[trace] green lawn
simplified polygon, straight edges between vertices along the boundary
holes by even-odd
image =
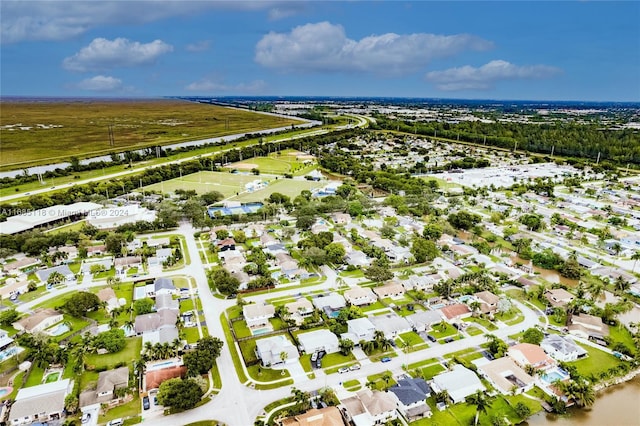
[[[257,360],[257,356],[255,352],[256,348],[256,340],[252,339],[239,342],[239,346],[242,354],[242,357],[245,363],[250,363]]]
[[[362,312],[367,312],[375,310],[384,309],[387,307],[380,302],[381,301],[376,301],[376,302],[367,306],[365,306],[361,307]]]
[[[289,371],[285,369],[281,370],[262,367],[258,364],[247,367],[247,369],[251,378],[258,381],[269,382],[276,381],[290,377]]]
[[[483,331],[478,328],[473,326],[470,326],[465,329],[466,333],[472,336],[483,334]]]
[[[33,365],[32,369],[30,370],[29,375],[25,384],[25,387],[30,387],[34,386],[39,385],[41,384],[43,379],[44,369],[36,365]]]
[[[352,391],[356,391],[362,388],[362,386],[359,380],[353,379],[355,380],[350,380],[343,383],[343,387],[347,390]]]
[[[275,181],[271,181],[267,187],[251,193],[242,193],[237,196],[233,195],[228,199],[235,201],[239,201],[244,203],[249,202],[260,202],[267,198],[273,193],[277,192],[290,197],[292,200],[304,190],[310,190],[317,188],[321,188],[327,185],[327,182],[319,182],[303,180],[279,179]],[[252,176],[254,181],[256,178],[264,179],[266,178],[260,177]]]
[[[189,298],[190,299],[184,300],[180,303],[180,312],[183,313],[185,312],[194,310],[194,304],[193,299]]]
[[[496,330],[498,327],[490,321],[484,318],[478,317],[470,317],[462,319],[465,322],[472,323],[476,323],[482,326],[488,330],[491,331]]]
[[[235,347],[232,343],[229,347],[237,376],[242,383],[246,382],[247,378],[242,367],[242,360],[240,359]],[[224,330],[225,338],[227,342],[234,342],[232,334],[228,326],[227,316],[223,313],[220,316],[220,321]]]
[[[117,418],[121,418],[134,417],[139,415],[141,410],[141,405],[139,397],[137,394],[134,394],[133,400],[127,403],[113,408],[107,411],[106,413],[99,416],[99,422],[104,423]]]
[[[420,368],[434,364],[439,363],[439,361],[435,358],[430,358],[418,362],[412,363],[407,366],[407,369],[410,371],[415,369]]]
[[[335,353],[327,354],[322,358],[322,367],[327,368],[341,365],[355,360],[355,356],[351,353],[346,356],[342,355],[339,351]]]
[[[445,327],[443,328],[438,324],[434,325],[429,333],[437,339],[442,339],[447,337],[456,335],[457,331],[451,324],[445,323]]]
[[[140,354],[142,347],[142,337],[132,337],[126,339],[126,347],[121,351],[116,353],[100,355],[96,354],[88,354],[86,357],[86,364],[95,368],[100,368],[113,369],[116,364],[123,362],[130,365],[135,360],[139,359]]]
[[[368,382],[374,382],[374,389],[381,390],[385,390],[392,386],[396,384],[396,382],[393,378],[393,376],[391,372],[387,370],[386,372],[375,374],[367,377]],[[388,376],[388,381],[383,378],[386,373]]]
[[[612,344],[608,347],[611,348],[614,346],[616,342],[621,342],[630,349],[633,353],[637,351],[633,338],[631,334],[625,327],[621,326],[612,326],[609,328]]]
[[[239,320],[241,321],[236,321],[232,322],[234,331],[238,339],[239,338],[249,337],[253,335],[252,334],[245,321],[243,320]]]
[[[611,368],[623,363],[621,360],[610,354],[587,345],[578,344],[588,351],[589,356],[583,359],[569,363],[576,366],[580,374],[585,377],[592,375],[598,376],[598,374]]]
[[[407,343],[412,346],[418,345],[424,343],[424,340],[415,332],[411,331],[411,332],[404,333],[399,335],[399,340],[400,338],[403,342]]]
[[[422,368],[421,371],[422,377],[426,380],[432,379],[433,377],[442,372],[445,371],[445,367],[443,366],[439,363]]]
[[[199,194],[215,191],[222,193],[227,198],[245,190],[244,185],[257,179],[270,181],[272,179],[251,175],[247,175],[224,172],[201,171],[166,181],[154,184],[145,187],[147,190],[158,191],[165,193],[175,192],[175,189],[194,190]]]
[[[272,154],[268,157],[253,157],[243,161],[240,163],[247,163],[255,165],[261,173],[276,174],[292,173],[302,169],[307,169],[312,170],[311,166],[304,165],[302,161],[296,161],[296,154],[288,155],[284,151],[280,155],[276,154]],[[228,168],[235,168],[235,164],[231,164]]]
[[[190,327],[186,328],[183,328],[182,333],[184,337],[183,338],[187,340],[188,343],[193,343],[197,342],[200,338],[200,335],[197,327]]]

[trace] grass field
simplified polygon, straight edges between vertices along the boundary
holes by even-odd
[[[301,152],[292,150],[285,150],[277,153],[272,153],[265,157],[255,157],[239,162],[234,163],[227,167],[229,169],[235,169],[249,171],[256,167],[261,173],[276,174],[282,174],[287,173],[298,174],[310,171],[315,167],[315,161],[305,154]],[[305,164],[305,159],[308,162]]]
[[[186,175],[181,178],[177,178],[145,187],[146,190],[159,191],[165,193],[173,192],[177,189],[190,190],[194,190],[199,194],[215,191],[221,192],[227,198],[245,190],[245,184],[258,179],[269,181],[273,179],[247,174],[241,174],[222,172],[201,171],[196,173]],[[259,190],[257,193],[263,192]]]
[[[0,118],[0,136],[3,142],[3,148],[0,154],[0,165],[5,166],[22,166],[69,158],[70,154],[80,157],[178,142],[288,126],[298,121],[246,111],[177,100],[81,100],[77,99],[60,102],[1,102],[2,114]],[[109,125],[113,130],[114,146],[109,145]]]
[[[237,196],[233,196],[229,199],[236,201],[239,201],[244,203],[262,201],[273,193],[276,192],[289,196],[292,200],[304,190],[311,190],[315,188],[320,188],[326,186],[328,182],[318,182],[303,180],[279,179],[279,180],[270,182],[270,183],[266,188],[250,193],[243,193]]]

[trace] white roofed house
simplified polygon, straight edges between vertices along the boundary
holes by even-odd
[[[285,304],[285,309],[290,313],[291,317],[296,323],[298,325],[302,324],[303,320],[307,317],[312,315],[314,311],[314,308],[312,304],[307,298],[301,298],[295,301]]]
[[[9,424],[14,425],[19,425],[37,423],[45,423],[59,420],[65,416],[65,399],[72,391],[74,382],[69,379],[65,379],[50,383],[24,388],[19,390],[10,411],[8,419]]]
[[[600,340],[604,337],[609,335],[609,327],[603,323],[602,319],[599,317],[583,313],[571,316],[570,320],[570,324],[568,327],[570,334],[583,338],[592,338]]]
[[[387,339],[395,339],[400,334],[412,331],[412,326],[405,318],[393,313],[389,314],[372,316],[370,318],[371,323],[376,327],[376,330],[382,331]]]
[[[360,318],[352,319],[347,321],[348,334],[352,336],[353,343],[357,344],[363,340],[368,341],[372,341],[376,330],[376,326],[369,320],[371,319],[364,317],[366,318]]]
[[[326,329],[319,329],[309,332],[301,333],[297,336],[301,349],[308,354],[323,350],[327,353],[334,353],[339,351],[340,349],[338,337],[330,331]]]
[[[568,362],[577,360],[588,355],[588,352],[580,346],[575,343],[569,336],[562,336],[554,334],[550,334],[544,338],[540,344],[541,348],[550,356],[557,361]]]
[[[433,325],[441,322],[443,318],[439,311],[425,310],[427,311],[423,311],[417,312],[406,317],[407,321],[411,324],[414,331],[419,332],[424,332],[430,330]]]
[[[165,262],[172,256],[173,252],[174,251],[170,248],[161,248],[156,250],[156,254],[155,256],[161,263]]]
[[[312,302],[316,309],[325,311],[328,315],[333,312],[341,309],[346,306],[346,302],[343,296],[338,293],[333,292],[328,295],[323,296],[321,295],[312,299]]]
[[[352,250],[346,252],[345,259],[346,264],[358,267],[368,266],[372,263],[372,259],[368,257],[365,253],[359,250]]]
[[[377,302],[377,297],[370,288],[362,287],[354,287],[344,292],[344,297],[347,302],[352,305],[359,306],[367,305]]]
[[[349,422],[357,426],[366,426],[381,425],[398,417],[398,413],[396,409],[396,401],[394,396],[386,392],[374,391],[366,388],[357,392],[355,396],[347,398],[341,400],[341,406],[346,417]]]
[[[65,282],[71,282],[76,279],[75,275],[70,269],[67,265],[62,265],[44,269],[42,269],[35,272],[36,276],[43,282],[47,282],[47,281],[52,274],[57,273],[61,274],[64,278]]]
[[[114,261],[115,270],[117,274],[124,275],[129,268],[138,267],[142,266],[142,256],[125,256],[127,257],[117,258]]]
[[[267,304],[254,304],[243,305],[243,316],[249,328],[251,329],[267,327],[272,328],[269,319],[275,317],[275,309],[273,305]]]
[[[509,357],[503,357],[477,367],[479,373],[504,395],[515,394],[519,394],[532,389],[535,383],[535,379],[528,374]]]
[[[261,360],[261,364],[266,367],[269,367],[280,364],[289,364],[297,362],[299,357],[299,353],[293,344],[287,339],[285,335],[278,335],[256,340],[256,351],[257,357]]]
[[[432,388],[434,392],[440,392],[446,390],[454,403],[459,403],[464,401],[466,397],[473,394],[478,391],[483,391],[486,389],[474,372],[459,364],[455,364],[452,371],[442,373],[433,377]]]

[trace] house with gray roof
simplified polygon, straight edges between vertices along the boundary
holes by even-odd
[[[543,339],[540,345],[547,354],[556,360],[564,362],[574,361],[588,355],[588,352],[580,346],[575,343],[569,336],[562,336],[554,334],[550,334]]]
[[[54,382],[20,389],[11,408],[8,418],[8,423],[12,425],[19,425],[37,423],[45,423],[59,420],[65,416],[65,399],[71,392],[73,388],[73,382],[69,379],[65,379]]]
[[[376,330],[382,331],[387,339],[395,339],[400,334],[412,331],[412,326],[405,318],[395,314],[387,314],[383,315],[377,315],[369,318],[371,322],[376,328]]]
[[[97,385],[95,393],[98,398],[108,397],[108,399],[113,399],[116,389],[125,388],[127,387],[129,378],[129,367],[125,366],[116,369],[99,372]]]
[[[425,311],[420,311],[406,317],[405,318],[416,332],[422,332],[431,329],[432,325],[441,322],[443,318],[440,313],[440,311],[427,310]]]
[[[334,311],[338,311],[346,306],[346,302],[343,296],[336,292],[332,292],[327,295],[321,295],[312,299],[312,303],[316,309],[322,310],[326,312],[329,311],[328,314]]]
[[[432,381],[432,388],[434,392],[440,392],[446,390],[454,403],[463,402],[466,397],[478,391],[485,391],[485,387],[474,372],[459,364],[456,364],[451,371],[445,372],[435,376]]]
[[[420,378],[408,378],[398,380],[397,384],[387,390],[397,398],[397,406],[400,412],[411,422],[421,418],[430,417],[432,413],[430,407],[426,403],[426,399],[431,395],[431,390],[426,381]]]
[[[64,278],[68,282],[75,280],[75,275],[70,269],[67,265],[62,265],[44,269],[42,269],[35,272],[36,276],[40,279],[41,282],[46,282],[53,273],[60,273]]]

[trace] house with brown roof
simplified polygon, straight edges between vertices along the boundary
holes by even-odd
[[[40,263],[39,259],[28,257],[23,257],[23,258],[7,263],[3,265],[3,271],[11,275],[16,275],[20,274],[21,270],[25,269],[31,266],[34,266]]]
[[[522,343],[509,347],[507,355],[523,368],[527,365],[531,365],[538,369],[544,370],[556,365],[556,362],[551,357],[550,358],[540,346],[528,343]]]
[[[98,398],[107,397],[111,399],[114,397],[116,389],[126,388],[128,386],[129,374],[129,367],[125,366],[116,369],[99,372],[96,392]]]
[[[487,314],[492,315],[497,311],[498,307],[499,297],[496,295],[488,291],[483,291],[474,294],[480,303],[480,312],[483,314]]]
[[[536,380],[528,374],[509,357],[503,357],[494,360],[486,364],[480,365],[478,368],[479,373],[485,378],[497,389],[504,395],[523,393],[533,388]]]
[[[112,288],[104,288],[98,291],[97,295],[100,301],[106,303],[106,308],[109,313],[114,309],[120,308],[120,304],[116,295]]]
[[[135,267],[142,267],[142,256],[126,256],[124,257],[114,259],[114,263],[115,269],[117,274],[125,274],[127,269]]]
[[[395,398],[390,393],[375,391],[366,388],[358,392],[354,396],[341,400],[341,406],[348,421],[352,422],[357,425],[366,425],[383,424],[398,417]]]
[[[342,416],[338,408],[333,406],[323,408],[317,409],[312,409],[302,414],[297,415],[279,420],[279,426],[345,426]]]
[[[389,297],[393,298],[402,297],[405,293],[405,289],[401,283],[393,282],[388,284],[381,286],[373,288],[373,292],[381,299]]]
[[[377,298],[371,289],[366,287],[354,287],[344,292],[343,296],[348,303],[352,305],[359,306],[368,305],[376,302]]]
[[[458,304],[453,304],[439,309],[443,317],[450,321],[454,320],[461,319],[471,316],[472,312],[466,304],[460,303],[456,303]]]
[[[218,241],[216,245],[218,249],[220,252],[227,251],[232,251],[236,249],[236,243],[234,239],[232,238],[225,238],[225,239]]]
[[[285,304],[285,309],[290,313],[291,317],[296,323],[298,325],[302,324],[303,320],[307,317],[313,314],[314,310],[313,304],[309,300],[305,298],[301,298],[295,301]]]
[[[187,367],[183,365],[179,366],[174,366],[167,368],[160,369],[149,371],[145,374],[144,381],[144,388],[147,392],[153,389],[158,389],[163,382],[170,379],[175,378],[181,378],[186,377]]]
[[[570,323],[568,327],[570,334],[583,338],[592,338],[601,339],[604,337],[609,335],[609,327],[604,323],[600,317],[595,316],[584,313],[579,313],[581,314],[571,316]]]
[[[62,321],[63,319],[63,314],[51,308],[37,310],[34,314],[25,317],[13,323],[13,327],[17,330],[32,333],[41,332],[50,327]]]
[[[545,297],[553,307],[564,307],[576,298],[570,293],[562,288],[556,289],[549,289],[544,293]]]

